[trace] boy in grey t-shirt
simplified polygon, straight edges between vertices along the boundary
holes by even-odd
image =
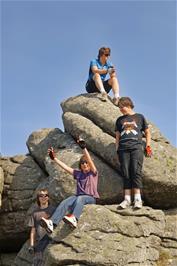
[[[29,220],[28,225],[31,229],[30,234],[30,245],[28,251],[29,249],[30,254],[34,255],[33,258],[33,265],[36,266],[42,266],[43,264],[43,252],[46,247],[49,243],[50,239],[46,233],[45,229],[40,226],[40,221],[42,217],[49,218],[50,218],[53,213],[55,209],[52,205],[49,204],[49,198],[48,191],[45,189],[40,189],[37,193],[37,205],[38,205],[34,211],[33,212]]]

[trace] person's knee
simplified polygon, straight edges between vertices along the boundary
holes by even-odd
[[[116,81],[117,83],[117,77],[115,76],[111,77],[109,80],[109,84],[111,85],[115,83]]]
[[[82,196],[78,196],[76,200],[76,204],[83,204],[83,197]]]
[[[95,73],[93,77],[93,79],[94,81],[100,79],[100,74],[99,73]]]

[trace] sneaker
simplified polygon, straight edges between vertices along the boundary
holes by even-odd
[[[143,202],[140,200],[135,200],[134,203],[134,208],[137,209],[141,209],[143,205]]]
[[[131,201],[130,203],[129,201],[125,199],[125,200],[121,202],[118,206],[118,208],[125,209],[131,205]]]
[[[105,102],[107,101],[107,93],[106,92],[102,92],[101,95],[101,100]]]
[[[48,219],[46,219],[42,217],[40,221],[40,223],[41,227],[45,228],[46,231],[50,234],[53,232],[54,228],[52,220]]]
[[[120,98],[119,97],[117,98],[114,97],[113,100],[112,100],[114,105],[117,106],[118,106],[119,100]]]
[[[63,220],[66,224],[67,223],[71,226],[75,228],[77,227],[77,221],[74,215],[73,214],[69,214],[69,215],[64,216]]]

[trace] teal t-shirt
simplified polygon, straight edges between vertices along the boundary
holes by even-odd
[[[109,61],[107,61],[103,66],[101,63],[99,60],[100,59],[93,59],[93,61],[92,59],[90,63],[89,76],[89,80],[91,80],[93,76],[93,74],[92,69],[91,71],[92,66],[97,66],[98,69],[104,69],[108,70],[109,67],[113,67],[113,64]],[[105,79],[107,74],[100,74],[102,80],[104,81]]]

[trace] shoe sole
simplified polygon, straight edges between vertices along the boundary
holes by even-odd
[[[43,220],[41,220],[40,223],[41,227],[43,227],[47,232],[47,233],[51,234],[53,231],[50,230],[47,225],[45,221]]]
[[[130,205],[128,205],[124,207],[120,205],[119,204],[117,208],[122,209],[126,209],[132,206]]]
[[[106,102],[107,100],[108,99],[101,98],[102,103],[103,102]]]
[[[130,207],[130,206],[123,207],[121,206],[117,206],[121,209],[126,209]]]
[[[141,207],[134,206],[134,209],[142,209],[142,205]]]
[[[65,218],[63,218],[63,221],[70,226],[70,227],[75,229],[77,226],[74,226],[70,221]]]

